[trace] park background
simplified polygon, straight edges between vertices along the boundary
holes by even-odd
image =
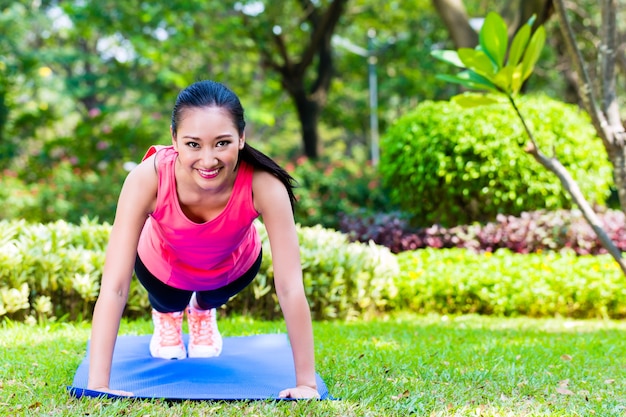
[[[497,320],[495,326],[536,326],[514,321],[521,318],[590,320],[574,325],[609,332],[619,341],[626,309],[626,286],[620,267],[608,254],[557,179],[530,157],[517,143],[525,141],[523,125],[505,102],[465,110],[448,100],[464,90],[437,77],[455,70],[432,57],[432,51],[476,46],[478,28],[489,11],[501,13],[513,34],[534,15],[547,31],[546,44],[520,96],[520,107],[543,145],[554,150],[573,174],[619,250],[626,248],[626,228],[611,164],[579,96],[577,80],[551,1],[496,1],[358,0],[262,2],[208,1],[37,1],[0,2],[0,29],[0,310],[6,335],[68,323],[87,323],[97,295],[106,241],[123,178],[152,144],[168,144],[170,110],[180,89],[199,79],[211,79],[225,83],[239,95],[246,111],[248,142],[283,164],[298,181],[296,219],[299,225],[304,271],[312,311],[320,326],[358,322],[360,338],[385,329],[381,321],[403,314],[393,343],[414,343],[400,332],[409,323],[429,328],[434,320],[446,327],[455,316],[462,327],[490,327],[472,314]],[[502,414],[516,410],[500,395],[502,410],[461,396],[456,402],[424,402],[414,388],[394,389],[377,408],[343,409],[343,414],[439,412]],[[271,259],[267,258],[257,281],[223,310],[223,315],[271,321],[281,317],[272,289]],[[565,2],[581,53],[595,77],[600,72],[598,48],[603,31],[598,1]],[[616,376],[596,377],[612,389],[597,403],[607,416],[624,411],[624,364]],[[126,315],[129,320],[146,320],[149,309],[144,291],[134,281]],[[624,44],[619,44],[617,102],[624,106]],[[572,390],[560,380],[551,383],[559,396],[589,397],[586,389]],[[524,415],[550,415],[550,397]],[[351,399],[350,386],[337,377],[335,388]],[[624,25],[618,18],[620,41],[624,40]],[[84,336],[71,349],[79,352],[85,340]],[[4,404],[22,411],[18,400]],[[388,149],[404,148],[400,158]],[[42,406],[32,399],[26,408]],[[368,397],[376,404],[374,387]],[[19,367],[2,369],[19,374]]]

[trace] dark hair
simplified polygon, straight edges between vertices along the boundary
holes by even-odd
[[[181,91],[177,98],[173,109],[171,122],[172,132],[175,137],[177,130],[186,109],[202,107],[219,107],[229,113],[241,137],[244,133],[245,127],[244,110],[238,97],[234,92],[221,83],[209,80],[203,80],[192,84]],[[286,187],[293,211],[296,201],[293,190],[296,185],[296,181],[292,176],[269,157],[246,143],[239,153],[240,159],[256,168],[270,173],[279,179]]]

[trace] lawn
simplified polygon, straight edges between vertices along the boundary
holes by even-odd
[[[65,390],[84,354],[90,323],[54,323],[33,326],[5,322],[0,329],[0,415],[15,416],[197,416],[212,415],[235,416],[407,416],[626,416],[626,323],[615,321],[578,321],[563,319],[498,318],[474,316],[420,316],[405,314],[367,321],[314,323],[318,370],[336,401],[268,402],[178,402],[86,399],[77,400],[69,396]],[[284,332],[283,322],[256,321],[245,317],[222,318],[220,328],[226,336]],[[151,332],[151,323],[144,321],[122,322],[121,334],[144,334]]]

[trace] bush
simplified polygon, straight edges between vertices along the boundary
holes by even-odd
[[[112,222],[115,214],[118,195],[127,172],[120,167],[104,167],[100,170],[80,170],[73,167],[67,160],[49,167],[48,177],[31,183],[19,178],[15,172],[6,169],[0,179],[0,204],[4,207],[0,219],[22,219],[32,223],[45,223],[63,219],[71,223],[80,224],[82,217],[98,218],[104,222]]]
[[[581,318],[603,317],[619,319],[626,318],[626,283],[619,267],[609,255],[578,256],[571,250],[520,255],[505,249],[480,253],[465,249],[425,249],[393,255],[386,248],[371,244],[349,243],[341,233],[317,227],[299,227],[305,286],[314,319],[345,319],[407,309],[420,313],[459,314],[472,313],[505,316],[523,315],[536,317],[563,316]],[[61,221],[43,225],[34,225],[21,221],[0,221],[0,317],[16,320],[48,320],[50,316],[89,319],[98,293],[110,225],[84,220],[80,226]],[[259,275],[248,288],[230,301],[224,310],[270,319],[281,317],[273,286],[273,271],[271,267],[271,254],[264,227],[258,223],[265,254]],[[137,280],[132,279],[126,317],[150,317],[146,292]]]
[[[397,256],[402,272],[396,283],[399,295],[392,304],[394,309],[409,309],[418,313],[461,314],[471,313],[504,316],[522,316],[538,317],[561,316],[577,318],[626,318],[626,284],[620,268],[609,255],[593,256],[577,256],[571,251],[518,255],[506,250],[499,250],[494,253],[486,252],[481,254],[457,248],[440,250],[430,249],[405,252]]]
[[[556,176],[542,167],[519,146],[527,141],[524,131],[511,106],[507,103],[463,109],[451,102],[422,102],[412,113],[400,119],[386,132],[381,141],[382,153],[380,167],[384,182],[391,190],[391,198],[404,211],[411,215],[413,224],[420,226],[439,224],[447,226],[494,220],[498,214],[517,215],[522,212],[545,208],[551,210],[571,207],[571,202]],[[547,153],[552,154],[552,150],[578,183],[583,193],[591,201],[602,205],[609,194],[612,170],[601,141],[597,138],[587,115],[573,106],[556,101],[544,96],[534,97],[527,96],[519,99],[519,106],[539,145]]]
[[[352,241],[373,242],[387,247],[394,253],[425,248],[467,248],[479,252],[493,252],[499,249],[507,249],[517,253],[530,253],[544,251],[572,250],[578,255],[594,255],[608,253],[579,210],[569,210],[523,212],[519,217],[498,215],[496,221],[483,224],[463,225],[447,228],[437,225],[414,230],[400,214],[392,213],[361,217],[353,216],[342,216],[340,223],[340,230],[348,235]],[[601,225],[618,248],[626,253],[626,217],[622,211],[611,209],[597,212]]]
[[[337,229],[339,225],[339,213],[386,211],[392,209],[387,193],[380,184],[379,176],[371,165],[358,163],[354,161],[312,161],[306,158],[299,158],[295,164],[286,164],[287,169],[298,183],[298,187],[294,190],[298,201],[295,214],[296,221],[304,226],[322,225],[323,227]]]
[[[90,317],[99,289],[110,225],[84,219],[79,226],[62,221],[46,224],[29,224],[24,221],[0,221],[0,317],[6,316],[13,319],[57,317],[83,318]],[[331,318],[347,319],[364,314],[375,314],[386,309],[388,301],[395,296],[394,279],[399,272],[396,258],[386,248],[369,244],[349,243],[345,235],[318,227],[313,228],[299,227],[304,278],[313,316],[318,319]],[[273,270],[271,266],[271,252],[264,227],[261,223],[256,223],[264,244],[264,258],[259,275],[247,289],[231,300],[226,309],[266,318],[276,318],[281,314],[273,289]],[[125,315],[130,317],[149,316],[149,305],[146,292],[137,280],[133,278]]]

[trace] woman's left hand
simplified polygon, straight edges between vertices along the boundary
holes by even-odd
[[[320,395],[316,389],[305,385],[301,385],[294,388],[290,388],[283,390],[279,393],[279,397],[282,398],[305,399],[319,399]]]

